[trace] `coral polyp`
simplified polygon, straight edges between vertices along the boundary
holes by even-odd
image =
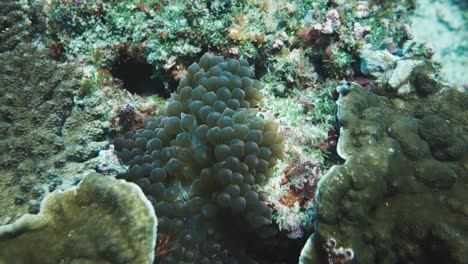
[[[277,136],[278,126],[257,116],[254,108],[262,98],[258,89],[263,85],[253,78],[253,71],[245,60],[226,59],[222,57],[207,54],[189,67],[187,76],[181,80],[176,92],[157,116],[148,119],[143,128],[115,140],[116,147],[122,160],[131,167],[123,177],[140,185],[153,203],[160,222],[158,231],[163,239],[157,251],[160,263],[172,263],[176,261],[186,261],[194,263],[202,263],[218,260],[225,262],[237,260],[242,257],[254,260],[256,253],[249,252],[248,241],[240,242],[233,246],[218,238],[229,233],[219,226],[220,218],[232,219],[233,228],[240,229],[241,236],[257,242],[277,236],[277,231],[272,224],[272,209],[267,204],[262,194],[257,192],[257,187],[273,174],[272,169],[276,160],[282,156],[283,147],[282,138]],[[239,251],[245,251],[250,255],[240,256]]]

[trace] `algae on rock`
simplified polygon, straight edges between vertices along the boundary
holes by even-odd
[[[0,263],[138,263],[153,263],[156,240],[156,234],[157,220],[152,206],[137,185],[95,173],[86,176],[78,186],[66,192],[57,191],[50,194],[42,201],[41,210],[38,215],[24,215],[14,223],[0,227]]]

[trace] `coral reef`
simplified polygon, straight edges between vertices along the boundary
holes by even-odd
[[[450,88],[439,80],[445,77],[462,79],[463,75],[428,60],[439,57],[430,43],[419,43],[424,19],[430,18],[439,35],[423,30],[432,36],[440,36],[442,65],[463,65],[466,42],[447,33],[463,35],[466,22],[460,13],[449,16],[447,0],[429,4],[427,0],[365,1],[324,0],[174,1],[140,0],[118,1],[36,1],[3,1],[0,5],[0,173],[0,224],[10,223],[26,212],[38,213],[41,198],[55,190],[66,190],[75,185],[88,173],[97,171],[110,177],[117,176],[138,184],[160,218],[158,245],[153,249],[158,263],[192,262],[199,263],[296,263],[300,248],[309,236],[299,262],[318,263],[443,262],[442,253],[453,263],[466,263],[466,234],[463,223],[467,215],[465,194],[467,145],[466,95]],[[94,241],[85,240],[76,252],[95,251]],[[184,67],[207,52],[237,59],[208,55],[189,67]],[[441,10],[423,17],[418,16],[435,5]],[[409,29],[411,14],[419,36]],[[32,38],[32,45],[20,44]]]
[[[359,61],[359,51],[364,48],[372,47],[376,49],[384,48],[393,53],[400,53],[402,44],[412,37],[409,31],[409,16],[414,8],[414,1],[402,1],[318,1],[312,4],[312,8],[303,19],[303,27],[298,33],[310,49],[308,52],[313,63],[315,71],[324,78],[337,79],[344,78],[349,79],[359,72],[355,68]]]
[[[23,10],[23,6],[21,5],[20,1],[10,0],[0,2],[0,53],[5,51],[12,50],[21,42],[27,42],[31,38],[30,27],[31,23],[27,17],[27,13]]]
[[[258,77],[267,83],[273,81],[283,84],[287,91],[297,88],[309,87],[316,82],[317,73],[325,78],[342,78],[353,74],[353,65],[356,65],[360,48],[371,45],[377,48],[385,47],[394,52],[399,52],[400,45],[411,36],[407,25],[409,16],[414,8],[414,0],[382,1],[334,1],[322,0],[292,1],[248,1],[228,3],[221,1],[198,1],[191,3],[176,1],[161,2],[150,0],[135,0],[124,2],[101,1],[88,2],[39,0],[31,3],[31,16],[42,18],[36,19],[49,26],[43,39],[47,48],[63,44],[67,58],[88,62],[96,52],[103,54],[105,67],[110,67],[115,58],[116,50],[123,46],[134,47],[141,51],[139,58],[153,66],[152,74],[161,80],[172,92],[178,84],[174,79],[187,62],[196,60],[202,54],[208,51],[254,60]]]
[[[266,117],[278,119],[287,131],[286,160],[272,178],[267,179],[263,192],[270,197],[270,206],[276,208],[274,214],[283,229],[298,237],[304,230],[310,230],[308,222],[314,214],[313,202],[296,204],[292,201],[285,203],[283,197],[294,191],[297,195],[296,200],[313,200],[312,190],[315,184],[308,184],[305,192],[302,186],[301,176],[277,189],[274,185],[285,180],[286,176],[285,168],[308,166],[314,164],[315,169],[310,178],[317,178],[330,167],[331,161],[339,162],[334,147],[336,139],[329,139],[329,134],[334,135],[336,105],[330,96],[336,82],[335,78],[357,79],[358,50],[365,46],[386,47],[394,53],[399,52],[399,44],[411,36],[405,24],[413,6],[413,1],[374,2],[356,1],[249,1],[232,3],[201,1],[191,3],[146,1],[109,2],[105,1],[86,2],[62,1],[50,2],[41,0],[31,4],[31,9],[49,25],[43,40],[46,46],[52,48],[63,46],[68,60],[92,63],[97,76],[106,71],[123,82],[119,87],[147,98],[148,90],[163,97],[176,89],[178,80],[186,74],[185,63],[193,61],[206,51],[247,59],[255,66],[255,75],[266,84],[262,92],[268,99],[268,104],[259,103],[261,114]],[[142,100],[128,100],[115,101],[117,116],[111,117],[112,129],[119,133],[141,127],[143,118],[153,114],[139,110]],[[151,90],[147,84],[144,80],[152,82]],[[98,84],[94,90],[100,89]]]
[[[21,45],[14,51],[1,54],[2,65],[1,70],[2,77],[0,80],[1,90],[2,142],[3,149],[0,164],[1,168],[15,168],[22,172],[26,169],[17,168],[40,157],[44,158],[56,154],[64,145],[56,140],[63,133],[60,129],[65,121],[69,117],[73,104],[72,98],[79,85],[78,79],[79,75],[75,73],[73,67],[60,67],[55,63],[43,58],[40,53],[36,52],[34,47],[30,45]]]
[[[353,263],[396,263],[401,262],[428,263],[466,263],[468,259],[465,249],[468,245],[468,236],[465,225],[468,219],[468,197],[464,189],[468,181],[466,162],[468,137],[466,117],[468,113],[467,94],[442,85],[437,81],[435,71],[425,59],[391,57],[383,51],[368,51],[363,53],[363,64],[368,74],[377,78],[373,84],[376,93],[368,92],[355,83],[344,84],[337,88],[340,93],[338,104],[338,117],[340,125],[340,138],[338,144],[338,154],[347,161],[342,165],[333,166],[319,181],[316,197],[318,206],[318,217],[316,232],[302,255],[302,263],[310,263],[318,258],[326,259],[323,247],[332,238],[354,251]]]
[[[157,220],[152,206],[143,193],[135,184],[129,183],[96,173],[92,173],[84,177],[80,184],[67,192],[56,191],[46,196],[42,202],[40,213],[36,215],[25,215],[13,223],[8,225],[0,226],[0,263],[57,263],[61,262],[78,263],[152,263],[154,259],[154,250],[156,242]]]
[[[2,205],[2,217],[11,216],[17,213],[26,213],[21,209],[14,204],[21,204],[27,201],[34,201],[42,195],[40,184],[49,180],[44,172],[55,165],[63,164],[64,158],[56,156],[64,149],[62,125],[68,117],[73,106],[72,96],[79,85],[77,78],[79,77],[72,67],[60,67],[55,63],[48,60],[31,45],[20,44],[14,51],[1,53],[0,57],[2,62],[0,69],[0,99],[1,103],[0,110],[1,121],[0,126],[0,132],[2,136],[0,143],[0,167],[4,176],[2,183],[2,189],[7,188],[1,195]],[[37,210],[38,202],[29,205],[31,210]]]
[[[283,150],[283,137],[277,133],[278,125],[271,121],[267,121],[257,116],[254,108],[262,97],[258,90],[262,85],[259,81],[252,79],[254,73],[245,60],[226,59],[219,56],[205,55],[198,62],[187,68],[188,76],[182,79],[176,93],[164,108],[160,110],[157,117],[148,119],[143,129],[128,133],[123,137],[116,138],[115,144],[119,157],[130,166],[124,178],[137,183],[153,202],[159,219],[159,237],[169,237],[164,241],[160,241],[157,254],[161,263],[172,263],[176,261],[186,261],[200,263],[212,261],[232,261],[259,257],[249,250],[260,247],[267,251],[268,240],[277,234],[272,224],[272,211],[264,201],[263,195],[257,192],[257,186],[262,184],[273,173],[272,169]],[[227,239],[233,229],[237,230],[238,239]],[[286,256],[274,259],[270,260],[279,261]],[[232,226],[225,230],[227,223]]]
[[[77,99],[76,95],[80,87],[81,71],[70,65],[60,65],[48,58],[44,51],[38,51],[35,46],[28,44],[19,44],[14,50],[1,53],[0,58],[2,62],[0,69],[0,117],[0,133],[2,137],[0,141],[0,168],[3,179],[0,183],[2,191],[0,195],[1,211],[0,223],[8,223],[26,212],[35,213],[39,208],[39,202],[45,194],[63,184],[65,188],[76,183],[86,172],[94,171],[94,167],[88,166],[84,162],[97,156],[100,150],[107,148],[109,144],[105,137],[110,129],[110,123],[106,114],[110,112],[103,104],[103,99],[98,97],[98,93],[92,98]]]
[[[281,131],[285,138],[284,158],[278,161],[273,176],[267,179],[264,185],[258,188],[264,194],[267,202],[274,209],[273,217],[280,229],[289,233],[290,238],[301,238],[304,234],[308,236],[312,231],[312,224],[316,213],[314,200],[316,184],[319,178],[330,166],[331,161],[341,162],[332,158],[336,156],[336,139],[334,133],[335,118],[333,114],[336,110],[336,105],[331,98],[330,87],[318,87],[312,90],[296,91],[294,96],[283,98],[271,97],[270,84],[260,91],[268,96],[266,100],[260,103],[260,114],[267,119],[273,119],[279,123]]]

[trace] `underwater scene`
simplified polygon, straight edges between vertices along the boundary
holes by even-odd
[[[0,264],[381,264],[468,264],[468,1],[458,0],[190,0],[0,0]]]

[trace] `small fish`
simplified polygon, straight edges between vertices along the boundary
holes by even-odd
[[[183,188],[180,181],[179,180],[177,184],[183,199],[185,200],[183,201],[189,201],[190,199],[190,197],[186,190]]]

